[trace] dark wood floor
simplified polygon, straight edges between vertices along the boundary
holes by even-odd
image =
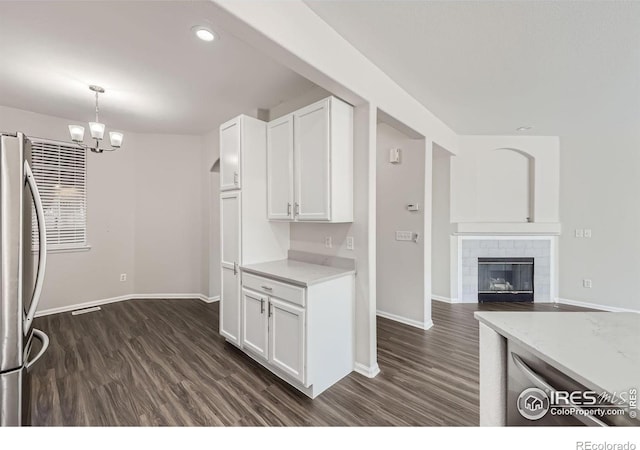
[[[83,315],[60,314],[37,319],[35,326],[47,332],[51,339],[50,349],[32,372],[32,424],[37,425],[288,425],[381,425],[477,425],[479,421],[478,396],[478,325],[472,314],[476,310],[514,310],[565,311],[578,309],[541,304],[433,304],[433,329],[424,331],[382,318],[378,319],[378,358],[381,374],[372,379],[353,373],[313,400],[296,391],[223,340],[218,333],[218,304],[206,304],[197,300],[139,300],[106,305],[102,311]]]

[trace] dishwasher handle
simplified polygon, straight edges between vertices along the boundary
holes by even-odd
[[[557,392],[558,390],[548,383],[543,377],[538,374],[525,363],[520,356],[512,352],[511,355],[514,363],[526,377],[530,382],[534,384],[537,388],[551,392]],[[590,426],[594,426],[607,427],[608,425],[594,416],[585,414],[574,414],[573,417],[574,417],[585,425]],[[569,403],[570,406],[575,408],[578,410],[583,410],[578,406],[570,402]]]

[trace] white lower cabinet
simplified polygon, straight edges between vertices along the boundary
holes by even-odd
[[[264,359],[297,381],[304,383],[305,369],[305,309],[280,299],[243,287],[242,292],[242,348],[249,351],[254,355]]]
[[[242,337],[242,347],[264,358],[268,358],[268,317],[267,313],[268,303],[268,298],[256,292],[243,288],[242,291],[242,326],[243,330]]]
[[[286,283],[269,278],[242,272],[241,349],[271,371],[310,397],[314,398],[353,370],[353,308],[354,276],[350,275],[305,287]]]
[[[222,291],[222,296],[223,300],[220,305],[220,334],[228,340],[236,345],[240,345],[240,307],[239,284],[238,279],[239,275],[236,270],[223,266],[221,271]]]
[[[304,356],[305,346],[305,310],[288,302],[270,298],[269,303],[269,362],[298,381],[305,383],[305,360]]]

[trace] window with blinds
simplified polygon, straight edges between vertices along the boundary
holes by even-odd
[[[32,169],[42,200],[45,218],[48,249],[53,250],[72,249],[86,247],[86,150],[68,143],[31,138],[32,148]],[[35,251],[38,247],[38,231],[35,210],[32,215],[32,246]]]

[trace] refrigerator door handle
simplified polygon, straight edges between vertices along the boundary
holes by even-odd
[[[554,387],[532,369],[522,360],[520,356],[512,352],[511,355],[515,364],[520,370],[534,386],[542,390],[553,391],[558,391]],[[608,425],[592,415],[584,414],[577,414],[573,416],[586,426],[594,426],[607,427]],[[578,410],[582,410],[582,408],[576,405],[571,403],[571,406],[574,407]]]
[[[27,185],[29,186],[35,206],[39,237],[39,254],[36,281],[29,309],[24,318],[23,328],[25,337],[30,329],[40,300],[46,267],[47,249],[45,220],[43,207],[38,188],[31,169],[26,159],[24,162],[24,173]]]
[[[26,362],[25,367],[26,370],[29,371],[37,361],[41,358],[48,348],[49,344],[49,339],[47,334],[38,329],[33,328],[32,337],[34,337],[41,341],[42,345],[40,350],[36,356],[31,360]],[[29,342],[28,349],[30,346],[31,342]]]

